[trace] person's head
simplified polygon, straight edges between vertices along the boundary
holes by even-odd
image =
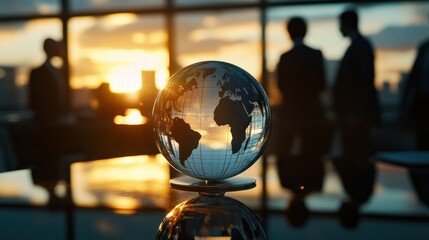
[[[349,36],[351,32],[355,32],[358,31],[358,15],[356,11],[352,9],[345,11],[339,16],[340,24],[340,30],[344,37],[345,36]]]
[[[306,23],[304,19],[300,17],[291,17],[286,23],[286,27],[291,39],[293,40],[298,39],[302,39],[305,37],[307,30],[307,28]]]
[[[55,56],[60,56],[61,54],[60,46],[60,42],[54,40],[50,38],[46,38],[43,44],[43,48],[48,58],[51,58]]]

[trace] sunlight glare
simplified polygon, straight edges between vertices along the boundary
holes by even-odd
[[[138,20],[138,16],[136,14],[128,13],[119,13],[117,14],[111,14],[104,17],[103,18],[102,26],[106,29],[113,29],[117,27],[129,24]]]
[[[126,66],[124,67],[120,67],[116,68],[108,75],[110,86],[110,91],[114,93],[126,93],[135,92],[141,89],[141,70],[133,66]]]
[[[114,194],[110,194],[106,196],[105,200],[107,205],[113,208],[120,209],[135,209],[139,207],[140,205],[139,201],[136,199],[131,197],[119,196]]]
[[[114,123],[118,125],[141,125],[147,123],[148,121],[147,117],[142,116],[140,111],[138,109],[132,108],[126,109],[125,116],[119,115],[115,116],[114,119]]]
[[[144,33],[140,32],[135,32],[137,33],[132,34],[132,38],[135,43],[139,44],[143,44],[146,40],[146,35]]]
[[[166,85],[168,81],[169,77],[170,74],[168,69],[166,68],[160,68],[156,70],[155,75],[155,83],[158,90],[162,90]]]

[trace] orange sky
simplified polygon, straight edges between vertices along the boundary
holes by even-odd
[[[141,70],[156,70],[157,87],[162,87],[168,77],[168,52],[166,48],[168,36],[163,30],[165,23],[162,16],[139,16],[132,14],[115,14],[102,17],[89,17],[73,18],[70,22],[70,36],[71,88],[95,88],[102,82],[110,82],[114,91],[123,92],[135,90],[141,87]],[[236,11],[227,11],[214,14],[205,13],[185,14],[177,16],[177,38],[175,39],[178,56],[178,64],[182,67],[198,61],[207,60],[219,60],[231,62],[245,69],[258,79],[261,72],[259,15],[257,11],[245,10],[238,19]],[[340,60],[349,42],[339,34],[336,16],[344,5],[324,5],[318,6],[275,8],[269,10],[269,22],[267,26],[267,62],[269,71],[273,71],[281,53],[290,48],[291,44],[284,31],[284,19],[293,14],[301,14],[309,19],[309,27],[306,43],[321,50],[327,60]],[[46,37],[59,39],[61,25],[59,20],[34,20],[21,24],[18,29],[14,26],[0,28],[0,51],[4,57],[0,59],[0,65],[19,66],[28,70],[43,61],[44,55],[40,45]],[[362,16],[361,29],[364,34],[376,34],[390,26],[406,27],[428,22],[417,15],[421,6],[396,3],[364,8]],[[394,85],[399,81],[400,73],[409,71],[415,55],[415,47],[410,43],[406,49],[390,49],[378,48],[376,52],[376,84],[380,87],[383,81],[389,81]],[[18,77],[19,84],[25,84],[25,77]],[[428,4],[420,4],[429,9]]]

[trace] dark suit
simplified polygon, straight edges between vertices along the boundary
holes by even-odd
[[[35,115],[35,121],[38,123],[44,123],[48,122],[52,123],[58,121],[65,108],[65,97],[66,91],[64,79],[62,72],[46,62],[39,67],[32,70],[30,74],[29,85],[29,104]]]
[[[419,47],[417,55],[412,68],[410,72],[409,77],[407,82],[403,100],[404,113],[409,120],[419,128],[423,130],[428,128],[429,116],[429,75],[429,39]],[[422,148],[429,151],[429,139],[427,140],[422,139],[419,144],[419,148]]]
[[[322,186],[323,176],[323,165],[321,161],[321,156],[323,151],[321,147],[323,129],[325,122],[324,111],[319,99],[321,91],[325,88],[325,82],[324,61],[322,53],[320,50],[313,49],[303,44],[296,44],[293,49],[281,55],[277,68],[277,73],[278,85],[283,97],[283,103],[280,109],[278,128],[279,129],[278,150],[279,159],[277,163],[282,186],[296,192],[300,190],[303,185],[306,192],[320,191]],[[289,156],[293,141],[297,136],[301,136],[301,152],[300,156]],[[288,171],[295,168],[293,177]]]
[[[64,139],[60,136],[64,133],[64,129],[60,123],[60,119],[64,112],[65,104],[66,85],[62,71],[54,67],[47,61],[39,67],[32,70],[30,74],[29,85],[29,105],[34,113],[34,137],[33,141],[34,145],[34,149],[32,155],[31,163],[27,163],[32,167],[32,177],[35,184],[43,186],[47,189],[50,195],[50,200],[49,204],[53,204],[57,199],[53,193],[55,184],[59,178],[60,170],[60,153],[63,146]]]
[[[373,49],[369,41],[359,34],[353,37],[350,45],[341,61],[333,91],[333,104],[335,113],[340,127],[341,135],[341,141],[343,152],[343,157],[334,163],[339,174],[346,192],[353,201],[360,205],[368,200],[372,193],[375,176],[375,166],[367,160],[371,154],[370,134],[371,126],[379,121],[379,107],[377,95],[374,85],[374,58]]]
[[[325,81],[324,62],[322,54],[320,50],[313,49],[300,43],[289,51],[281,55],[277,68],[278,76],[278,86],[283,96],[282,113],[283,124],[289,128],[303,127],[317,123],[324,119],[323,109],[320,103],[319,97],[320,93],[325,87]]]
[[[379,122],[379,106],[377,97],[377,93],[374,86],[374,58],[373,49],[369,41],[359,34],[354,37],[341,62],[334,86],[334,110],[340,122],[372,124]]]
[[[418,52],[409,76],[404,94],[403,103],[403,113],[414,125],[416,133],[417,143],[417,150],[428,151],[429,149],[429,71],[429,39],[419,47]],[[429,205],[429,170],[425,169],[409,169],[410,176],[418,197],[421,201],[427,205]]]

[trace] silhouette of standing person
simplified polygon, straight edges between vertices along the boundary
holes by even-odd
[[[35,184],[40,185],[47,189],[50,197],[48,204],[54,205],[58,202],[54,190],[56,184],[59,178],[60,171],[59,154],[61,146],[61,140],[59,136],[62,131],[60,127],[65,115],[66,103],[66,86],[65,77],[62,69],[54,67],[51,60],[55,57],[62,57],[62,48],[61,43],[49,38],[43,42],[43,48],[46,54],[46,59],[42,65],[32,70],[30,74],[29,83],[29,105],[34,113],[34,153],[30,164],[32,168],[32,177]]]
[[[405,118],[414,125],[416,136],[417,148],[418,150],[427,151],[429,150],[429,40],[427,40],[419,46],[417,56],[412,66],[406,86],[403,98],[403,111],[402,113]],[[410,169],[409,174],[417,194],[420,200],[427,205],[429,205],[429,170],[423,169]]]
[[[375,167],[368,159],[371,153],[370,135],[370,131],[373,125],[379,122],[379,108],[377,94],[374,85],[374,56],[373,49],[369,41],[365,37],[361,35],[358,29],[358,16],[355,10],[348,10],[339,15],[340,27],[340,31],[344,37],[350,37],[351,43],[341,61],[334,85],[333,90],[333,105],[337,120],[339,125],[341,141],[343,152],[343,158],[333,160],[340,177],[344,188],[349,198],[349,201],[344,201],[339,211],[340,219],[345,227],[356,227],[358,222],[358,208],[369,199],[373,190],[373,185],[375,178]]]
[[[304,38],[306,34],[307,28],[305,20],[300,17],[292,17],[286,23],[286,27],[290,37],[293,42],[293,48],[281,55],[277,67],[277,76],[279,89],[283,96],[283,102],[280,107],[279,120],[279,126],[280,132],[278,142],[282,144],[279,148],[277,164],[280,179],[282,186],[292,191],[294,195],[288,207],[299,206],[304,210],[299,212],[306,213],[304,198],[306,194],[315,191],[320,191],[322,187],[324,168],[322,161],[321,162],[322,153],[320,141],[320,129],[325,120],[324,110],[320,101],[320,94],[325,87],[325,78],[324,59],[321,51],[310,47],[304,44]],[[301,138],[301,144],[300,153],[297,157],[290,154],[294,141]],[[296,226],[304,224],[306,219],[301,217],[302,221],[296,221],[291,218],[289,222]],[[288,209],[290,213],[295,212],[294,209]],[[292,217],[297,214],[290,214],[286,216]],[[296,204],[297,201],[301,203]]]
[[[63,115],[65,110],[65,96],[66,92],[65,85],[65,77],[62,70],[52,65],[52,61],[53,57],[62,57],[62,52],[61,43],[49,38],[43,42],[43,48],[46,54],[46,59],[44,63],[31,71],[29,81],[29,104],[34,113],[35,122],[39,124],[47,124],[58,123]]]

